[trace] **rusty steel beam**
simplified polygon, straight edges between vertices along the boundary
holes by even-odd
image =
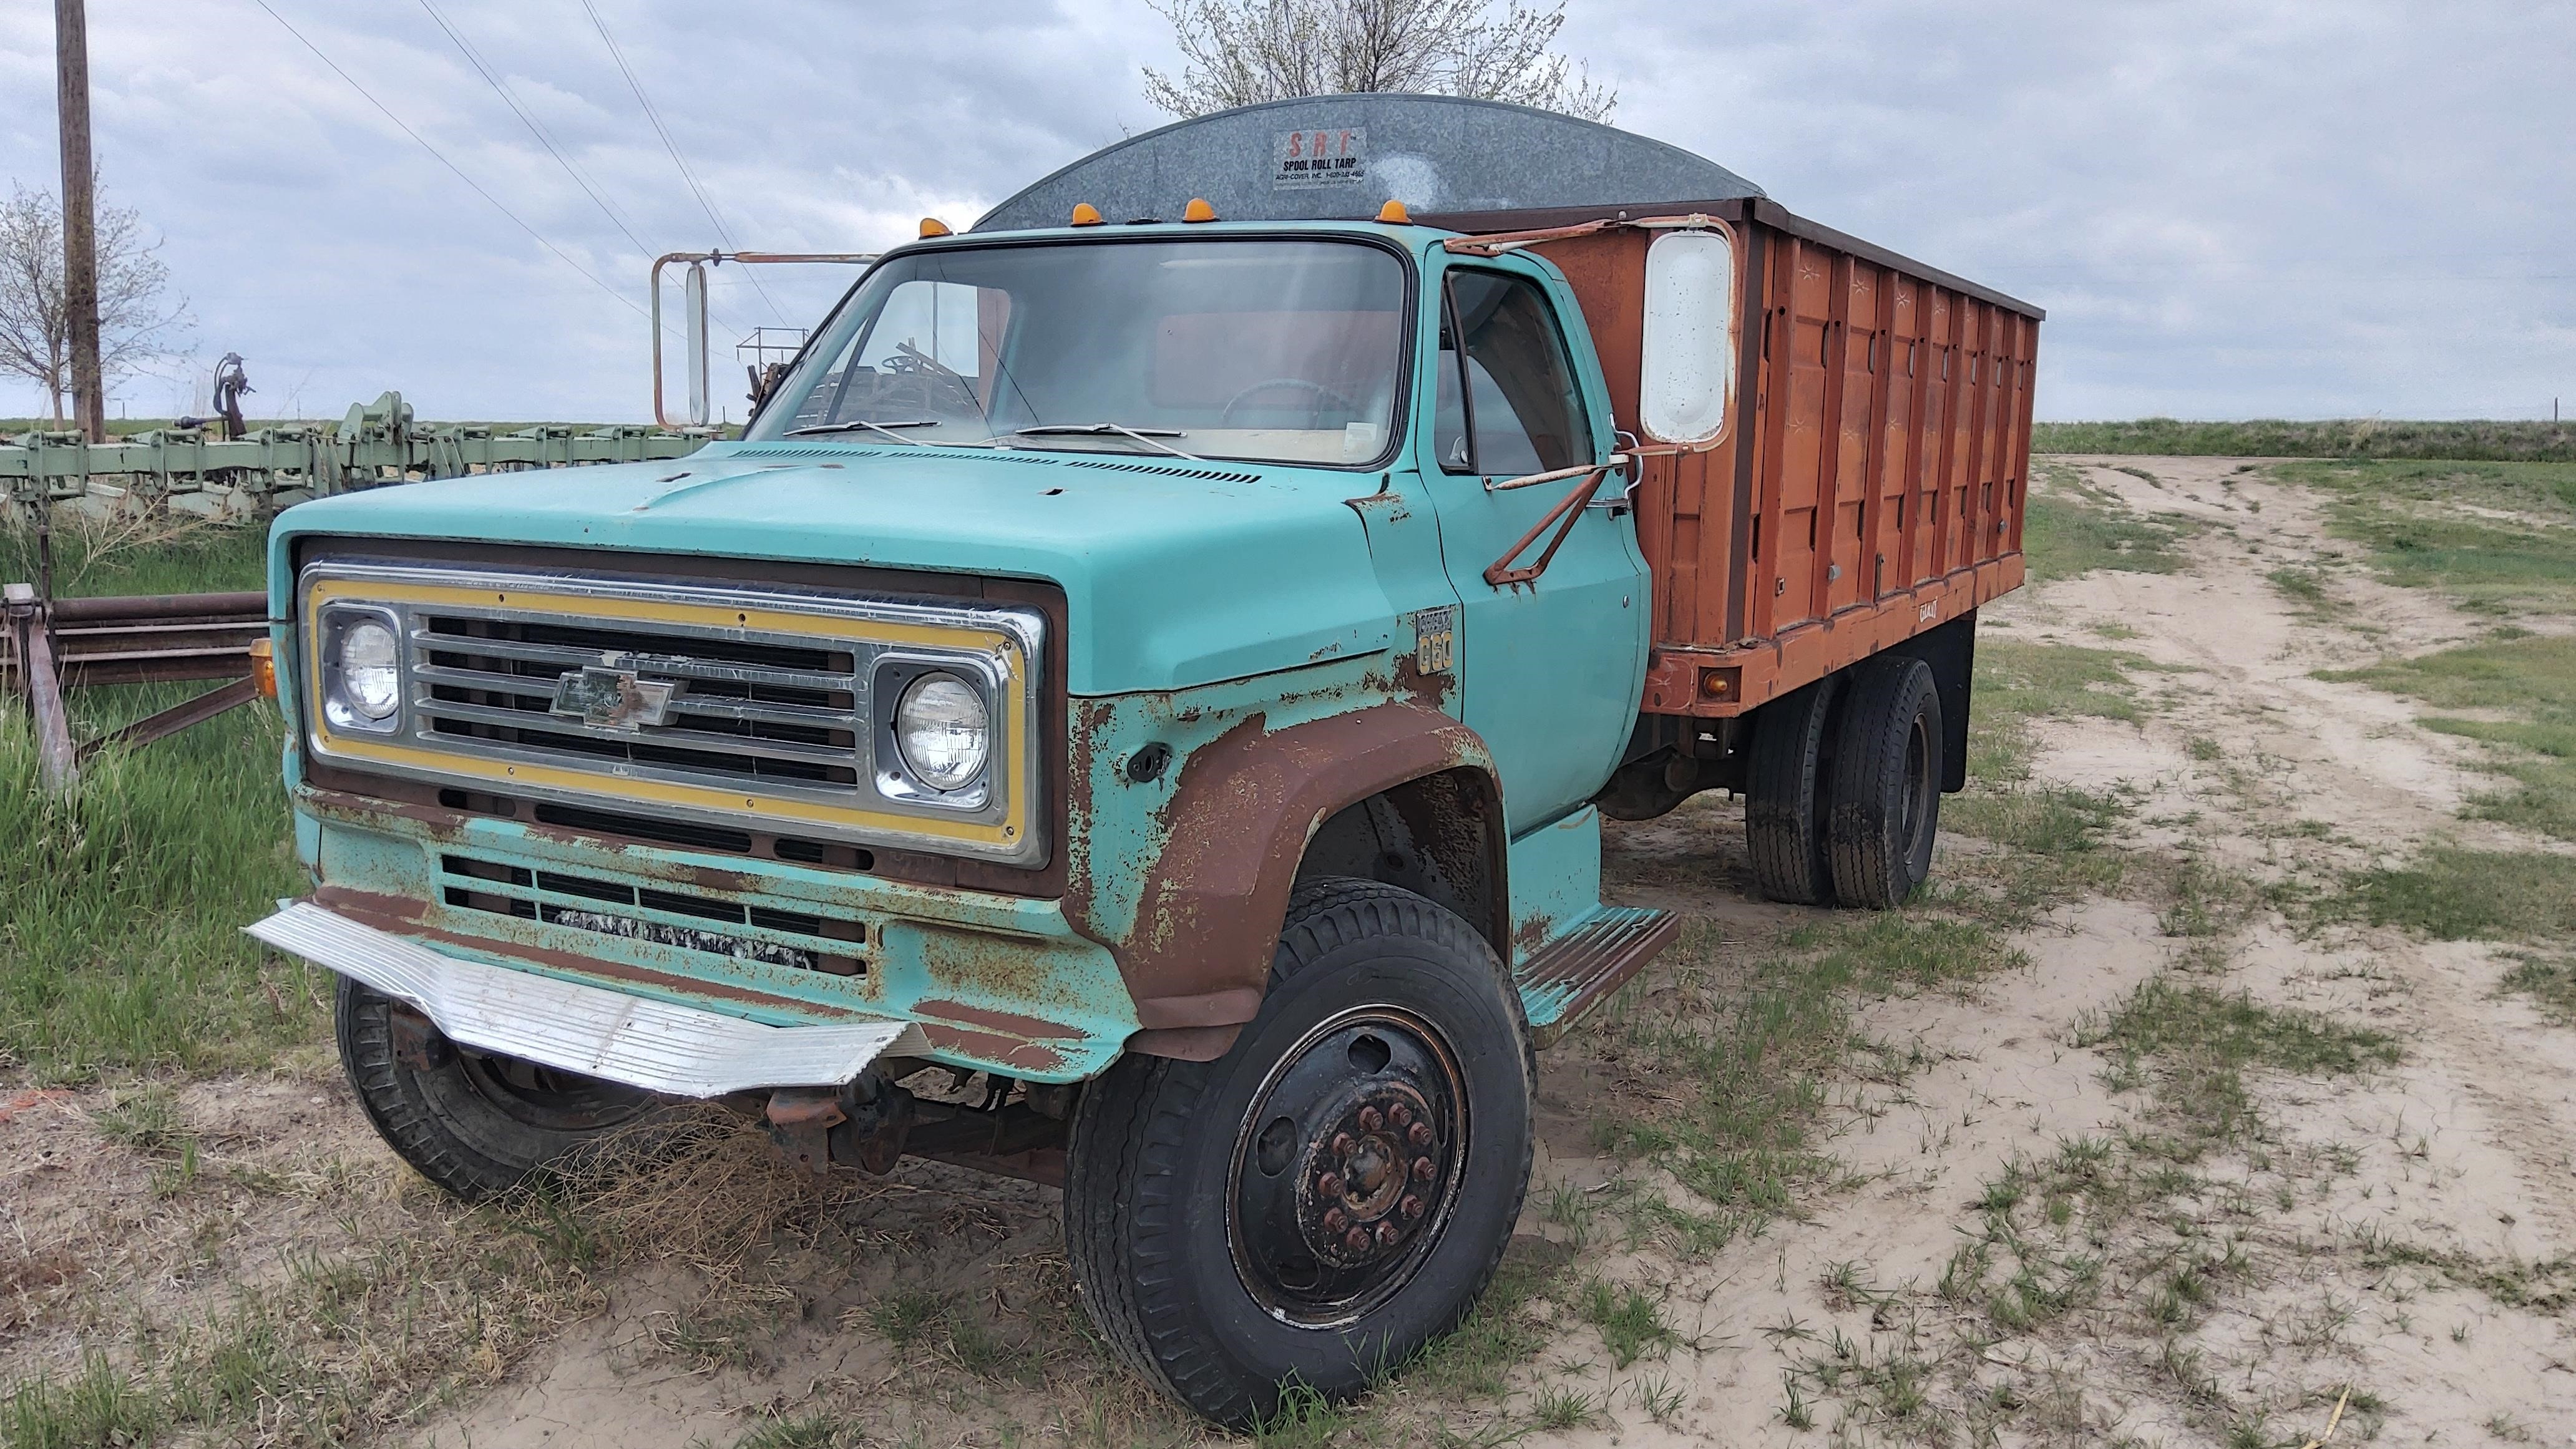
[[[61,794],[78,782],[78,767],[41,601],[32,585],[15,583],[5,586],[4,604],[15,660],[17,681],[28,702],[37,732],[40,783],[48,793]]]
[[[257,681],[246,676],[76,746],[76,759],[85,761],[101,750],[119,745],[144,746],[256,700],[260,696]]]

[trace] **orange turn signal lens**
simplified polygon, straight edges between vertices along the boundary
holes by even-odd
[[[1210,203],[1204,199],[1193,197],[1185,206],[1182,221],[1193,223],[1213,222],[1219,218]]]
[[[1070,225],[1077,227],[1101,225],[1104,220],[1102,213],[1090,203],[1079,203],[1072,209]]]
[[[1411,223],[1409,211],[1404,203],[1396,199],[1390,199],[1384,203],[1377,215],[1377,220],[1381,223],[1402,225]]]
[[[951,228],[944,222],[936,218],[925,217],[920,221],[919,236],[924,239],[949,236],[953,234]]]
[[[270,700],[277,699],[279,693],[274,654],[273,641],[265,637],[254,640],[248,647],[250,662],[250,676],[259,695]]]

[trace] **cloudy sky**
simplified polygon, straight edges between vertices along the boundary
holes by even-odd
[[[119,397],[136,417],[200,406],[203,368],[226,349],[248,358],[255,414],[329,415],[396,387],[427,417],[637,419],[650,415],[644,276],[653,253],[731,243],[752,250],[871,250],[904,238],[925,213],[962,225],[1030,179],[1163,119],[1142,100],[1139,66],[1173,64],[1167,32],[1142,0],[979,0],[973,4],[664,0],[90,0],[96,148],[106,201],[141,211],[194,315],[193,358],[123,384]],[[1842,0],[1827,6],[1688,0],[1572,0],[1560,44],[1619,92],[1618,124],[1691,149],[1754,179],[1794,210],[2047,306],[2039,410],[2047,417],[2548,417],[2553,394],[2576,404],[2576,6],[2288,0]],[[51,6],[15,0],[0,12],[0,179],[56,187]],[[847,278],[769,274],[717,287],[719,330],[811,321]],[[595,10],[713,206],[701,206],[630,88],[591,14]],[[0,380],[0,415],[29,411],[34,389]],[[559,145],[569,167],[541,146],[510,100]]]

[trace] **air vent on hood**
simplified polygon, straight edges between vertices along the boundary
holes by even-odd
[[[1057,453],[1040,457],[990,449],[904,448],[855,449],[844,446],[781,443],[748,445],[738,448],[729,456],[745,458],[812,457],[816,458],[899,457],[918,462],[978,461],[1078,467],[1195,480],[1249,483],[1261,481],[1258,474],[1227,470],[1107,459],[1069,458]]]

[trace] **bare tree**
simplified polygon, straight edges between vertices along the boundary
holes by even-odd
[[[62,422],[71,385],[70,325],[65,298],[61,207],[50,192],[28,190],[13,181],[12,195],[0,209],[0,372],[28,378],[48,392],[53,420]],[[132,209],[102,206],[95,217],[102,383],[132,375],[145,363],[169,353],[176,338],[189,324],[185,299],[166,300],[168,269],[156,256],[160,242],[144,243],[141,219]]]
[[[1147,99],[1183,119],[1259,102],[1322,94],[1398,91],[1438,93],[1512,102],[1606,121],[1616,104],[1616,94],[1592,82],[1584,69],[1550,48],[1565,20],[1563,0],[1545,4],[1499,0],[1148,0],[1171,25],[1186,64],[1177,78],[1146,67]]]

